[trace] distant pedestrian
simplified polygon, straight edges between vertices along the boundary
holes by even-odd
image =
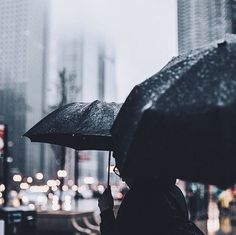
[[[183,195],[179,188],[175,184],[175,179],[145,178],[147,179],[125,179],[126,183],[129,185],[130,189],[126,194],[121,204],[116,219],[112,210],[114,205],[110,188],[106,189],[99,200],[99,207],[101,211],[101,234],[104,235],[177,235],[203,235],[203,233],[193,224],[188,220],[188,213],[186,203]]]
[[[190,214],[190,220],[192,221],[196,220],[197,216],[198,208],[198,202],[199,198],[197,192],[194,192],[191,188],[187,194],[188,207]]]
[[[230,213],[230,204],[233,200],[233,195],[231,190],[229,189],[226,190],[221,192],[221,194],[219,196],[219,202],[220,216],[228,216]]]

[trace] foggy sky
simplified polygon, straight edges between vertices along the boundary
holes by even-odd
[[[116,77],[118,88],[118,101],[122,103],[135,84],[137,84],[159,71],[173,56],[177,54],[177,19],[176,0],[52,0],[51,10],[52,10],[53,19],[56,23],[58,30],[72,32],[76,29],[82,28],[94,34],[100,34],[107,39],[114,42],[116,58]]]

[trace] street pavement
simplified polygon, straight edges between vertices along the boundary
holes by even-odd
[[[208,216],[208,220],[197,220],[193,222],[206,234],[204,235],[236,235],[236,216],[235,218],[231,216],[227,216],[221,217],[219,220],[219,211],[216,203],[214,202],[210,202],[209,205]],[[79,210],[83,211],[92,210],[97,211],[97,212],[99,216],[99,212],[97,204],[97,199],[83,199],[78,202]]]
[[[227,216],[221,217],[219,220],[219,211],[216,203],[214,202],[210,202],[209,206],[208,215],[208,220],[198,220],[194,221],[197,226],[206,234],[204,235],[236,235],[236,216],[235,218],[231,216]],[[97,216],[99,217],[99,211],[97,201],[97,199],[80,199],[76,205],[74,203],[73,208],[74,209],[83,212],[92,211],[96,211]]]
[[[200,220],[194,221],[197,226],[207,235],[236,235],[236,218],[228,215],[229,216],[221,216],[219,219],[219,211],[216,203],[215,202],[211,202],[209,203],[208,216],[208,220]]]

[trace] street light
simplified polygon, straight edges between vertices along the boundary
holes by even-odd
[[[60,180],[60,184],[59,189],[60,189],[59,200],[60,209],[62,209],[62,197],[63,193],[64,179],[67,175],[67,172],[64,170],[58,170],[57,172],[57,176],[58,176]]]
[[[61,178],[65,178],[67,176],[67,172],[64,170],[58,170],[57,175],[57,176]]]
[[[63,185],[62,188],[63,191],[68,191],[68,186],[67,185]]]
[[[77,185],[73,185],[72,188],[73,191],[77,191],[78,190],[78,186]]]
[[[35,178],[38,180],[42,180],[44,176],[43,175],[41,172],[39,172],[35,174]]]
[[[0,184],[0,192],[6,191],[5,190],[5,185],[4,184]]]
[[[48,180],[47,183],[48,186],[51,187],[58,185],[56,184],[58,183],[54,180]]]
[[[22,180],[22,176],[18,174],[15,174],[13,177],[13,181],[16,182],[21,182]]]
[[[28,177],[27,180],[28,183],[32,183],[33,182],[33,178],[32,177]]]
[[[25,190],[29,188],[29,184],[25,182],[23,182],[20,184],[20,188],[23,190]]]

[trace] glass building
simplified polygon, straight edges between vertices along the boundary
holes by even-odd
[[[29,174],[38,170],[43,163],[43,153],[41,145],[31,144],[21,137],[24,132],[31,127],[42,117],[45,103],[44,97],[45,89],[45,73],[46,65],[45,61],[46,33],[46,29],[47,9],[45,0],[22,0],[18,1],[12,0],[1,0],[0,3],[0,90],[0,121],[7,123],[9,127],[10,153],[14,161],[14,167],[16,167],[22,172]]]
[[[178,0],[178,40],[178,45],[179,53],[183,53],[187,52],[192,49],[200,47],[213,41],[224,37],[225,34],[235,32],[235,1],[231,0]]]
[[[58,71],[65,69],[67,81],[67,103],[79,101],[86,102],[91,102],[97,99],[109,102],[116,101],[117,92],[115,78],[115,56],[114,49],[110,42],[107,41],[97,35],[92,35],[79,30],[75,33],[61,33],[62,36],[53,39],[53,34],[51,40],[54,40],[54,49],[52,49],[49,56],[57,59],[54,61],[55,67],[50,65],[50,79],[58,82]],[[105,181],[107,176],[107,162],[108,156],[103,156],[107,153],[94,151],[80,151],[79,171],[80,181],[85,177],[92,177],[101,181]],[[74,179],[74,173],[75,155],[74,150],[68,148],[66,151],[66,169],[68,173],[68,179]],[[60,90],[57,90],[55,84],[50,93],[58,95],[50,95],[53,97],[60,97]],[[50,82],[51,86],[54,82]],[[62,35],[68,35],[65,37]]]

